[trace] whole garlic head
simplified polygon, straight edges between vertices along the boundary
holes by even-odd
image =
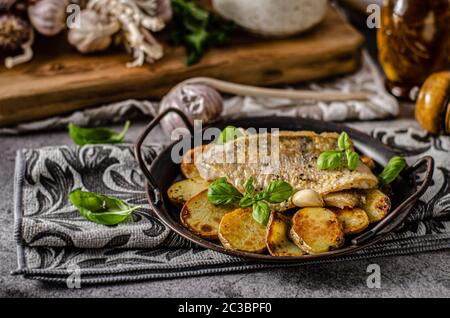
[[[116,21],[112,21],[106,24],[99,15],[95,11],[89,10],[82,10],[80,13],[80,27],[70,29],[68,36],[69,43],[74,46],[82,53],[87,53],[104,50],[109,47],[112,41],[112,35],[120,29],[120,25]]]
[[[62,31],[65,27],[66,8],[68,4],[68,0],[40,0],[28,6],[28,15],[31,22],[35,29],[40,33],[46,36],[53,36],[57,34]]]
[[[159,112],[160,113],[169,108],[176,108],[184,112],[192,123],[196,120],[202,120],[204,124],[215,120],[221,113],[223,109],[223,101],[221,95],[213,88],[207,85],[201,84],[182,84],[174,87],[161,101]],[[175,129],[185,127],[185,126],[182,120],[177,114],[172,113],[167,115],[162,119],[161,124],[164,131],[170,136]]]
[[[292,198],[292,202],[295,206],[302,207],[320,207],[324,206],[324,202],[320,194],[317,192],[311,189],[306,189],[298,191],[294,194]]]

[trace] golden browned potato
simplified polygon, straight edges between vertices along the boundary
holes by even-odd
[[[195,160],[196,156],[203,152],[206,149],[207,145],[203,145],[191,149],[183,156],[181,164],[181,171],[183,175],[187,178],[201,178],[199,173],[195,164]]]
[[[390,210],[391,206],[391,202],[388,196],[381,191],[377,189],[371,189],[365,191],[365,198],[366,196],[365,202],[360,206],[367,214],[369,218],[370,223],[376,222],[382,220],[387,214]]]
[[[373,170],[375,167],[375,161],[374,163],[373,159],[366,155],[361,155],[360,158],[361,162],[365,164],[369,169]]]
[[[273,212],[269,220],[266,233],[266,242],[267,248],[270,254],[274,256],[300,256],[305,254],[297,245],[293,243],[289,237],[289,232],[291,225],[292,214],[288,214],[276,212]]]
[[[344,233],[342,225],[339,221],[334,213],[328,209],[324,208],[315,208],[304,208],[299,210],[294,216],[292,220],[292,226],[290,232],[291,239],[304,251],[309,254],[314,254],[323,253],[341,247],[344,242]]]
[[[178,207],[182,207],[185,203],[185,202],[189,200],[196,195],[201,192],[208,189],[209,182],[202,179],[186,179],[175,183],[168,189],[167,193],[170,200],[174,205]]]
[[[246,208],[244,209],[240,208],[224,215],[220,223],[219,230],[219,238],[225,248],[233,250],[238,250],[253,253],[263,253],[266,249],[265,235],[266,233],[266,227],[255,221],[252,215],[252,208]]]
[[[352,208],[360,204],[361,200],[361,195],[358,191],[354,190],[344,190],[327,194],[323,197],[324,203],[325,201],[325,206],[336,207],[341,209],[346,208]]]
[[[342,224],[344,232],[347,235],[359,233],[366,229],[369,224],[369,219],[365,211],[359,208],[349,208],[341,209],[333,208],[332,210],[336,215],[338,219]]]
[[[204,190],[186,202],[181,211],[180,216],[182,224],[192,232],[206,239],[218,239],[219,225],[223,216],[232,211],[237,207],[234,205],[215,205],[209,202],[207,196],[207,190]]]

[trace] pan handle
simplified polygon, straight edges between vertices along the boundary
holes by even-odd
[[[425,156],[417,161],[412,165],[407,168],[404,172],[404,174],[411,174],[421,167],[425,165],[426,169],[423,181],[417,188],[417,190],[412,194],[392,212],[375,226],[373,228],[357,237],[352,240],[352,245],[360,245],[376,236],[384,233],[387,226],[391,225],[392,221],[398,217],[404,209],[415,203],[417,199],[423,195],[429,184],[432,178],[434,169],[434,159],[430,156]],[[402,222],[406,216],[406,213],[404,216],[396,220],[394,226],[391,226],[391,230]]]
[[[181,110],[173,108],[168,108],[153,119],[146,127],[142,133],[138,138],[134,146],[134,150],[136,159],[149,184],[150,189],[149,190],[153,191],[155,198],[155,205],[159,204],[160,200],[160,192],[158,188],[157,184],[153,176],[150,171],[147,167],[144,159],[142,155],[142,145],[145,140],[154,127],[158,125],[164,116],[165,117],[168,113],[174,112],[179,115],[192,135],[193,135],[194,130],[193,126],[185,114]]]

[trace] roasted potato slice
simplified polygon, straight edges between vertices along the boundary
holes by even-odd
[[[354,190],[344,190],[327,194],[323,197],[324,203],[325,201],[325,206],[336,207],[341,209],[346,208],[352,208],[360,204],[361,200],[361,195],[358,191]]]
[[[324,208],[315,208],[304,208],[296,212],[292,220],[292,226],[290,232],[291,239],[304,251],[309,254],[316,254],[326,252],[330,250],[336,249],[343,245],[344,241],[344,233],[342,225],[335,214],[331,210]]]
[[[233,205],[215,205],[209,202],[207,196],[207,190],[204,190],[186,202],[181,211],[180,218],[183,225],[195,234],[207,239],[218,239],[219,225],[223,216],[232,211],[237,207]]]
[[[373,159],[366,155],[363,155],[359,157],[362,163],[363,163],[372,170],[375,168],[375,163]]]
[[[181,171],[183,175],[187,178],[201,178],[200,174],[199,173],[195,164],[195,158],[200,154],[206,149],[207,145],[203,145],[191,149],[183,156],[181,164]]]
[[[366,229],[369,224],[369,219],[365,211],[359,208],[349,208],[341,209],[333,208],[332,210],[336,215],[338,219],[342,224],[344,233],[345,235],[349,235],[359,233]]]
[[[167,193],[170,200],[174,205],[178,207],[182,207],[186,202],[199,193],[207,189],[209,185],[209,182],[202,179],[186,179],[175,183],[168,189]]]
[[[385,217],[389,211],[391,207],[391,202],[388,196],[381,191],[377,189],[371,189],[365,191],[365,202],[360,207],[365,211],[369,218],[369,222],[372,223],[379,221]]]
[[[289,231],[291,227],[292,223],[292,214],[285,213],[273,212],[269,220],[266,233],[266,242],[267,248],[270,254],[274,256],[300,256],[305,254],[297,245],[293,243],[289,237]]]
[[[266,233],[266,227],[256,222],[253,217],[251,208],[244,208],[246,209],[239,208],[223,216],[219,228],[219,238],[225,248],[234,250],[238,250],[253,253],[263,253],[266,249],[265,235]]]

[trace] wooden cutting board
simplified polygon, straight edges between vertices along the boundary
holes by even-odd
[[[131,58],[121,50],[112,50],[106,53],[84,56],[78,53],[65,42],[65,35],[50,39],[38,38],[35,47],[35,57],[32,61],[11,70],[0,67],[0,125],[7,125],[69,112],[82,108],[130,98],[138,99],[162,97],[174,84],[191,77],[202,76],[213,77],[235,82],[256,85],[270,85],[287,84],[316,79],[326,78],[351,72],[359,67],[363,37],[333,9],[329,8],[325,19],[320,25],[309,32],[288,39],[270,40],[253,37],[241,31],[227,46],[210,50],[197,65],[185,66],[185,54],[182,48],[166,47],[164,58],[154,64],[132,69],[126,68],[125,64]]]

